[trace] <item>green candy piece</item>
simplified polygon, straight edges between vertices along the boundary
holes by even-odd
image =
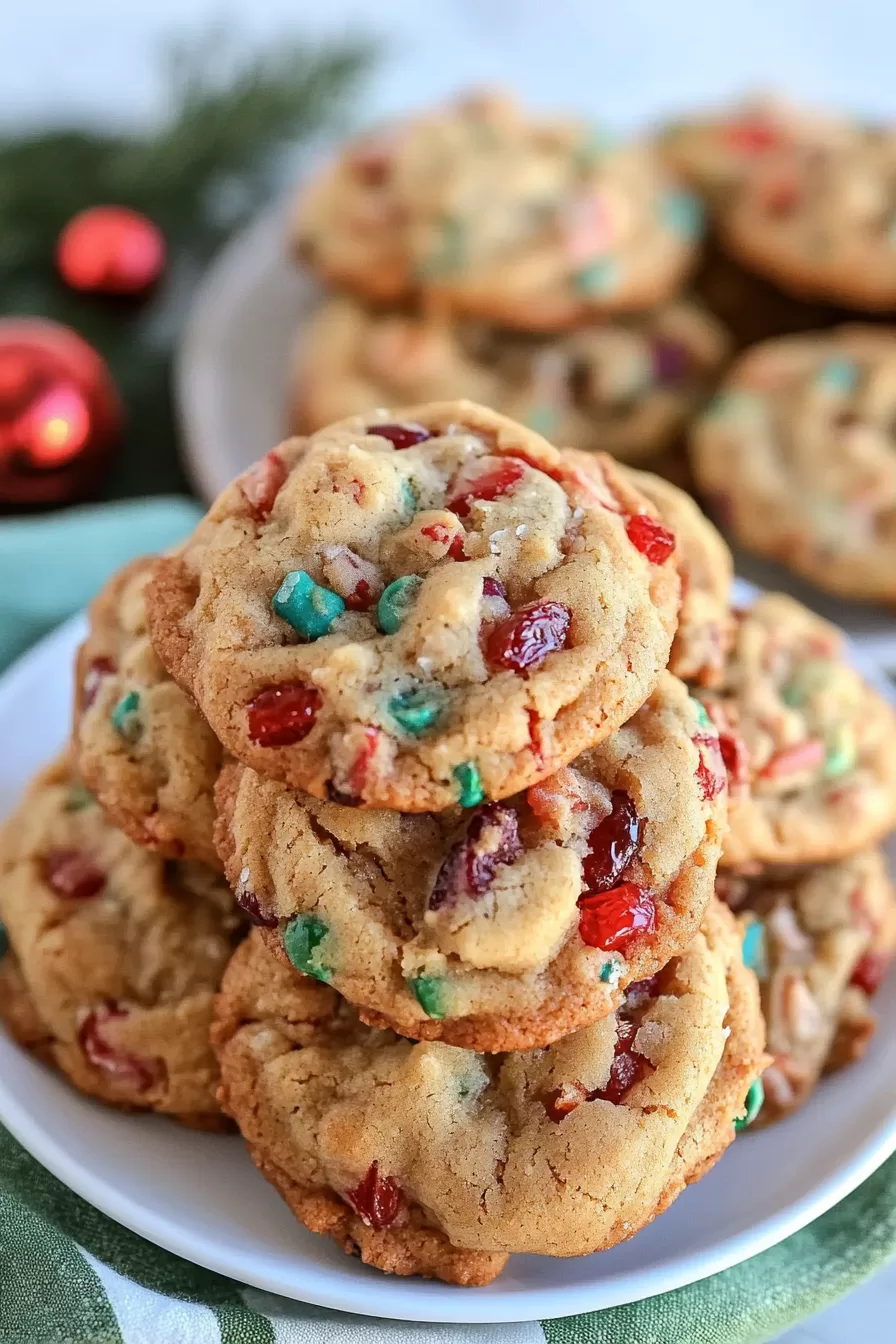
[[[712,722],[704,706],[700,700],[695,697],[691,697],[695,707],[698,723],[701,727],[709,729],[713,727]]]
[[[534,406],[528,414],[525,421],[527,427],[547,437],[556,430],[559,420],[557,407],[546,404]]]
[[[299,970],[319,980],[329,983],[332,973],[330,969],[320,963],[319,946],[330,932],[328,926],[314,914],[294,916],[286,925],[283,932],[283,944],[290,962]]]
[[[764,1089],[761,1078],[757,1078],[751,1085],[746,1096],[744,1106],[744,1114],[735,1118],[734,1123],[735,1132],[739,1133],[748,1127],[757,1117],[764,1103],[765,1097]]]
[[[412,515],[417,511],[419,499],[418,494],[412,482],[405,479],[401,480],[401,487],[402,503],[405,510],[408,514]]]
[[[447,274],[461,270],[466,259],[466,232],[463,223],[451,216],[443,216],[440,225],[440,236],[438,249],[423,262],[420,273],[424,278]]]
[[[421,577],[414,575],[407,575],[396,579],[385,588],[378,602],[377,613],[379,628],[384,634],[394,634],[399,630],[416,598],[423,581]]]
[[[573,276],[573,282],[576,289],[586,295],[606,295],[616,289],[619,283],[619,268],[615,260],[607,258],[590,264],[575,272]]]
[[[432,1019],[441,1019],[448,1015],[448,1009],[446,999],[446,983],[442,978],[424,976],[411,979],[409,985],[423,1011]]]
[[[287,574],[272,599],[272,607],[275,613],[290,624],[305,641],[311,642],[327,634],[345,610],[345,602],[338,594],[318,584],[304,570],[296,570]]]
[[[856,761],[857,747],[854,733],[851,727],[844,723],[839,723],[834,729],[827,740],[824,773],[826,779],[835,779],[851,770]]]
[[[474,762],[465,762],[455,767],[453,774],[458,783],[460,791],[459,796],[459,802],[462,807],[468,808],[476,806],[484,800],[485,795],[479,770]]]
[[[4,959],[9,949],[9,940],[6,926],[0,921],[0,962]]]
[[[767,943],[765,926],[763,922],[757,919],[750,922],[745,930],[742,947],[742,956],[744,965],[749,969],[753,970],[760,979],[766,978],[768,974]]]
[[[82,783],[75,782],[69,787],[65,804],[65,811],[71,813],[80,812],[95,803],[94,795],[88,791]]]
[[[614,149],[617,143],[617,137],[609,129],[595,125],[590,125],[585,131],[582,137],[573,150],[575,166],[581,171],[587,171]]]
[[[135,691],[130,691],[123,696],[114,708],[111,716],[113,725],[119,736],[129,743],[134,744],[141,738],[143,727],[139,714],[140,706],[140,695]]]
[[[816,376],[817,385],[829,391],[847,395],[855,389],[858,381],[858,370],[856,365],[850,360],[843,358],[833,358],[823,363]]]
[[[440,718],[444,709],[444,693],[441,688],[431,687],[423,687],[398,694],[390,700],[388,705],[389,713],[402,729],[414,736],[420,736]]]
[[[660,204],[660,215],[665,225],[680,238],[688,240],[699,238],[703,230],[703,212],[702,205],[696,197],[688,192],[676,189],[665,193]]]
[[[812,659],[803,664],[789,682],[785,684],[780,693],[784,703],[793,708],[801,706],[815,692],[824,688],[831,678],[832,670],[830,661],[822,659]]]
[[[618,982],[621,976],[621,965],[616,959],[610,959],[601,966],[599,974],[599,978],[602,983],[606,983],[615,986]]]

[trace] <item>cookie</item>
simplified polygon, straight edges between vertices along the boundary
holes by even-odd
[[[838,142],[822,147],[793,141],[771,154],[747,176],[718,215],[718,228],[723,247],[742,263],[774,281],[781,289],[809,299],[818,299],[869,312],[885,312],[896,306],[896,130],[852,125],[845,128]]]
[[[542,1046],[615,1010],[626,984],[650,976],[689,943],[710,899],[725,820],[725,772],[716,735],[683,685],[666,672],[646,704],[605,743],[579,756],[571,766],[505,802],[423,816],[355,809],[315,800],[241,766],[225,767],[218,792],[220,852],[240,903],[281,957],[332,985],[358,1007],[364,1019],[418,1039],[437,1039],[486,1052]]]
[[[588,326],[550,340],[476,324],[396,312],[382,313],[341,296],[327,299],[301,334],[293,356],[290,419],[293,432],[312,432],[339,418],[376,406],[465,397],[487,404],[566,447],[608,451],[621,460],[643,462],[678,446],[686,423],[707,399],[729,350],[725,331],[705,309],[687,300],[672,300],[644,314]]]
[[[676,561],[681,577],[682,592],[678,626],[670,653],[669,670],[687,682],[705,686],[716,686],[723,680],[726,659],[734,633],[734,624],[729,605],[733,571],[732,555],[720,534],[689,495],[670,482],[653,474],[629,469],[626,476],[632,485],[656,507],[663,522],[676,537]]]
[[[586,476],[541,437],[471,402],[450,402],[353,418],[278,449],[221,496],[182,553],[160,561],[146,594],[153,643],[172,675],[189,690],[227,750],[260,773],[344,804],[422,812],[498,799],[534,784],[613,732],[649,695],[668,659],[680,598],[673,537],[606,456]]]
[[[759,978],[768,1049],[774,1060],[763,1075],[765,1099],[758,1123],[767,1124],[798,1108],[812,1094],[824,1069],[857,1056],[871,1034],[857,1022],[873,1020],[869,1012],[857,1013],[853,991],[863,996],[877,987],[896,948],[896,903],[883,854],[871,849],[841,862],[793,871],[769,871],[754,878],[728,878],[724,884],[726,898],[734,902],[744,921],[744,958]]]
[[[661,132],[659,142],[661,152],[674,171],[711,203],[724,204],[735,190],[773,154],[792,144],[821,151],[840,146],[849,139],[850,131],[846,124],[836,117],[798,106],[779,96],[765,94],[752,97],[733,107],[715,110],[672,123]]]
[[[119,571],[90,606],[90,631],[77,657],[74,739],[78,774],[114,820],[134,841],[172,857],[190,857],[218,867],[214,840],[214,787],[221,761],[221,747],[191,700],[168,675],[149,642],[143,592],[155,559],[147,556]]]
[[[0,1013],[14,1036],[57,1066],[78,1089],[112,1106],[158,1111],[200,1128],[216,1128],[223,1124],[216,1102],[217,1068],[208,1040],[212,1001],[242,923],[224,880],[202,864],[167,860],[138,846],[115,828],[62,759],[37,778],[0,834],[0,914],[7,933],[7,952],[0,981]]]
[[[744,1117],[744,1096],[765,1061],[755,979],[741,964],[738,934],[731,915],[716,903],[688,949],[655,978],[632,989],[617,1014],[540,1051],[486,1057],[437,1042],[415,1044],[363,1026],[331,988],[296,975],[266,952],[258,930],[240,947],[225,975],[212,1034],[221,1067],[221,1105],[238,1122],[255,1163],[305,1225],[332,1238],[347,1252],[390,1272],[435,1277],[467,1285],[487,1283],[499,1273],[511,1251],[574,1257],[614,1245],[636,1233],[721,1154]]]
[[[317,274],[366,300],[394,305],[417,299],[432,308],[526,330],[564,330],[596,314],[641,311],[662,302],[679,289],[695,258],[703,224],[700,203],[669,174],[656,150],[647,143],[612,145],[589,124],[531,117],[510,100],[485,94],[365,135],[352,143],[302,191],[292,222],[292,243],[298,257]]]
[[[771,341],[748,351],[735,366],[720,393],[694,428],[691,447],[692,465],[700,489],[745,548],[784,563],[820,587],[844,597],[896,605],[896,461],[892,427],[896,412],[896,330],[853,325],[829,331]]]
[[[736,635],[721,687],[698,692],[719,733],[722,753],[729,770],[729,827],[723,844],[723,867],[754,867],[758,864],[805,864],[831,862],[878,843],[896,824],[896,718],[890,706],[850,666],[841,632],[791,598],[781,594],[764,594],[749,611],[736,612]]]

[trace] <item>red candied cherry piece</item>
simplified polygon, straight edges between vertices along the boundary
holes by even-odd
[[[542,735],[542,721],[536,710],[530,707],[526,711],[528,720],[530,741],[533,758],[537,768],[542,769],[545,764],[545,759]]]
[[[237,903],[246,914],[250,922],[255,926],[273,928],[278,926],[278,920],[277,916],[264,911],[257,896],[248,886],[248,869],[241,875],[234,894]]]
[[[277,496],[286,479],[287,471],[286,465],[276,451],[271,451],[253,465],[240,481],[240,488],[256,521],[264,522],[269,516]]]
[[[581,938],[587,945],[609,951],[625,949],[633,939],[642,934],[652,934],[656,927],[656,912],[653,897],[633,882],[622,884],[608,892],[582,894],[577,901],[580,910],[579,931]]]
[[[128,1015],[127,1010],[114,1000],[108,1000],[86,1015],[77,1032],[78,1043],[89,1063],[122,1083],[131,1085],[139,1092],[147,1091],[165,1077],[165,1065],[161,1059],[141,1057],[115,1048],[102,1035],[102,1026],[112,1019],[125,1019]]]
[[[475,899],[488,889],[499,865],[512,863],[522,851],[516,811],[503,803],[489,803],[482,806],[474,813],[463,838],[454,844],[446,857],[438,874],[428,904],[430,911],[453,905],[464,897]]]
[[[114,675],[118,669],[112,658],[104,657],[97,657],[90,664],[85,673],[82,684],[82,705],[85,710],[93,704],[99,691],[102,680],[107,676]]]
[[[398,1183],[391,1177],[383,1177],[379,1175],[378,1162],[374,1161],[358,1185],[346,1193],[347,1199],[364,1223],[375,1230],[381,1230],[393,1224],[406,1207],[405,1197]]]
[[[635,1051],[633,1044],[637,1029],[633,1021],[620,1017],[617,1021],[617,1037],[608,1080],[604,1087],[591,1090],[586,1089],[578,1080],[563,1084],[542,1097],[542,1103],[549,1119],[558,1124],[582,1103],[601,1099],[618,1106],[635,1085],[654,1072],[654,1067],[647,1058]]]
[[[322,703],[322,696],[316,688],[303,683],[296,682],[267,687],[251,700],[247,707],[248,733],[251,740],[261,747],[279,747],[292,745],[304,739],[312,730]]]
[[[365,727],[362,744],[349,771],[347,780],[350,796],[361,799],[368,775],[370,765],[375,754],[381,735],[380,731],[374,727]]]
[[[637,513],[629,517],[626,523],[626,532],[633,545],[650,562],[658,565],[664,563],[675,549],[675,536],[657,520],[644,513]]]
[[[726,786],[728,772],[713,770],[701,752],[699,763],[695,772],[699,787],[701,799],[707,801],[716,798]],[[701,745],[718,754],[721,762],[724,764],[718,737],[698,733],[692,740],[699,749]]]
[[[542,1103],[549,1119],[555,1123],[559,1123],[563,1119],[581,1104],[589,1099],[589,1091],[576,1079],[575,1081],[564,1083],[542,1096]]]
[[[46,856],[44,868],[47,883],[57,896],[70,900],[86,900],[97,896],[106,884],[106,874],[85,854],[77,850],[63,849],[51,849]]]
[[[790,179],[782,179],[768,183],[763,191],[762,200],[764,208],[769,214],[779,217],[787,216],[795,209],[799,202],[800,192],[796,182]]]
[[[566,647],[570,635],[571,616],[567,607],[557,601],[542,601],[528,604],[497,625],[490,633],[486,641],[486,656],[493,665],[522,674],[537,669],[549,655]]]
[[[891,957],[883,952],[872,949],[864,954],[855,966],[850,982],[851,985],[857,987],[870,997],[875,995],[887,972],[891,963]]]
[[[740,737],[732,733],[720,732],[719,737],[719,749],[731,783],[735,785],[741,785],[747,783],[749,778],[748,756],[745,744]]]
[[[396,450],[403,450],[432,438],[431,432],[421,425],[413,422],[406,423],[390,423],[376,424],[368,426],[366,432],[387,439]]]
[[[506,457],[497,465],[484,471],[477,477],[471,479],[462,473],[459,487],[450,496],[447,502],[447,507],[461,518],[468,516],[473,503],[478,500],[491,502],[509,493],[524,475],[526,463],[514,457]]]
[[[447,548],[447,554],[452,560],[464,560],[464,545],[465,535],[462,529],[458,531],[451,532],[445,524],[437,522],[422,527],[421,534],[434,542]]]
[[[792,747],[786,748],[772,756],[760,772],[760,778],[775,779],[791,774],[814,770],[821,766],[825,759],[825,747],[822,741],[815,739],[810,739]]]
[[[609,1078],[605,1086],[589,1093],[588,1101],[603,1100],[619,1105],[633,1087],[654,1071],[654,1066],[642,1055],[634,1050],[635,1024],[625,1018],[617,1020],[617,1038]]]
[[[780,138],[777,129],[766,122],[758,120],[743,120],[731,124],[723,130],[723,137],[729,146],[739,152],[752,155],[762,153],[776,147]]]
[[[611,812],[592,829],[589,838],[589,852],[583,861],[583,878],[588,896],[608,892],[617,885],[622,874],[634,858],[640,845],[643,821],[638,815],[633,800],[624,792],[616,789],[611,796]]]

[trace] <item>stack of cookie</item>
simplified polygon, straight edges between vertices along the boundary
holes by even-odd
[[[350,145],[299,197],[291,233],[296,257],[331,290],[300,337],[293,359],[290,417],[293,432],[312,432],[336,419],[374,407],[468,396],[511,416],[555,442],[588,450],[597,450],[674,475],[681,470],[683,429],[710,392],[728,353],[728,338],[717,320],[685,290],[701,245],[702,207],[647,142],[620,145],[588,123],[531,116],[506,96],[480,95],[366,135]]]
[[[868,1001],[894,948],[893,895],[874,846],[896,820],[893,714],[847,667],[835,631],[786,599],[764,598],[750,614],[729,612],[730,556],[715,530],[677,487],[598,455],[557,449],[536,433],[468,401],[359,415],[280,446],[227,489],[178,553],[129,567],[96,601],[77,669],[78,701],[72,752],[36,782],[0,841],[0,908],[10,947],[0,966],[0,1012],[14,1034],[94,1097],[207,1125],[237,1123],[254,1161],[304,1224],[385,1271],[487,1284],[515,1251],[570,1257],[609,1247],[632,1235],[706,1172],[762,1107],[764,1070],[774,1115],[803,1099],[823,1069],[858,1053],[873,1027]],[[767,1055],[756,971],[760,975],[774,1056]]]

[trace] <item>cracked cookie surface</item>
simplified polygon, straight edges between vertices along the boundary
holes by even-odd
[[[633,988],[616,1014],[544,1050],[490,1058],[439,1043],[416,1044],[364,1026],[330,988],[297,975],[267,954],[258,930],[241,946],[228,969],[218,1001],[213,1036],[222,1071],[221,1103],[241,1127],[254,1161],[301,1221],[382,1270],[472,1284],[488,1282],[500,1272],[510,1251],[573,1256],[608,1247],[632,1235],[706,1170],[731,1141],[746,1091],[765,1061],[755,978],[741,964],[739,934],[729,913],[715,902],[690,947],[658,976]]]
[[[666,672],[644,706],[614,736],[522,794],[468,811],[456,808],[430,815],[360,810],[316,800],[239,766],[226,766],[218,789],[220,853],[240,904],[263,931],[269,947],[301,970],[331,984],[370,1020],[406,1035],[491,1051],[542,1046],[615,1010],[626,984],[650,976],[683,950],[697,929],[711,895],[726,813],[725,771],[715,730],[682,684]]]

